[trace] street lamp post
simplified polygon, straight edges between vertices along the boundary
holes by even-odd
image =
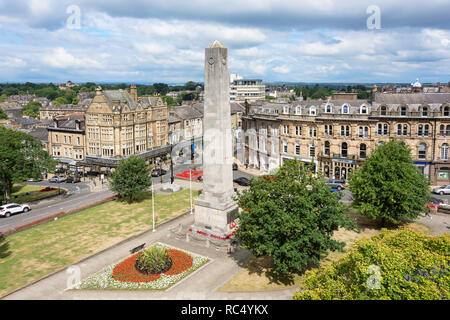
[[[192,199],[192,169],[190,169],[190,176],[189,174],[190,178],[190,212],[191,216],[193,214]]]
[[[154,185],[152,181],[152,218],[153,230],[151,231],[155,232],[156,231],[155,228],[155,219],[154,202]]]

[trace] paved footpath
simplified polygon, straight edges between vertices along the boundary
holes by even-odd
[[[202,300],[207,299],[226,300],[255,299],[259,300],[266,299],[291,299],[296,288],[276,291],[254,292],[218,292],[217,290],[241,270],[240,265],[250,256],[246,250],[240,249],[230,255],[223,250],[217,251],[213,245],[206,249],[203,243],[186,242],[185,239],[176,239],[174,233],[169,237],[169,229],[176,229],[178,225],[188,226],[192,224],[194,219],[192,215],[186,214],[160,227],[154,232],[148,231],[136,237],[124,241],[86,259],[75,265],[81,269],[81,280],[99,271],[106,266],[120,261],[131,254],[129,250],[144,243],[149,244],[157,242],[161,242],[205,256],[211,259],[209,263],[166,291],[99,290],[81,290],[67,289],[70,284],[70,277],[73,273],[74,267],[70,266],[31,285],[6,296],[2,299],[17,299],[21,300],[30,299],[42,300],[49,299],[62,299],[66,300],[79,299],[87,300],[116,299],[195,299]]]

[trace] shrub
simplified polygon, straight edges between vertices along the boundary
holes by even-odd
[[[136,269],[142,273],[147,274],[158,274],[163,273],[170,269],[172,265],[172,260],[170,256],[165,248],[160,246],[154,246],[140,252],[137,257],[136,262]]]
[[[450,298],[450,233],[439,236],[430,236],[404,227],[398,230],[390,231],[385,229],[378,235],[369,239],[359,240],[351,251],[337,262],[306,273],[303,288],[295,293],[293,300],[332,300],[336,299],[349,300],[391,299],[396,300],[437,300]]]

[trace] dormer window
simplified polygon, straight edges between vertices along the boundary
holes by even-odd
[[[289,114],[289,107],[288,106],[284,106],[283,109],[283,114]]]
[[[402,106],[401,109],[401,114],[400,112],[401,116],[406,116],[407,110],[408,109],[404,106]]]
[[[428,114],[428,108],[429,107],[425,106],[423,107],[422,108],[422,116],[426,117]]]
[[[316,116],[316,108],[313,106],[312,106],[309,111],[309,115],[314,116]]]
[[[349,113],[349,109],[347,105],[344,105],[342,108],[342,113],[345,114]]]
[[[301,115],[301,107],[299,106],[298,105],[295,109],[295,114],[297,115]]]
[[[367,106],[363,105],[360,107],[360,114],[367,114],[368,112]]]
[[[332,113],[332,106],[331,105],[327,105],[326,108],[326,113]]]
[[[380,113],[380,115],[386,115],[387,114],[387,110],[386,106],[381,106]]]

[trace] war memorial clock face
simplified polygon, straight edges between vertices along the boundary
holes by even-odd
[[[209,64],[211,65],[215,63],[215,61],[213,57],[210,57],[208,61]]]

